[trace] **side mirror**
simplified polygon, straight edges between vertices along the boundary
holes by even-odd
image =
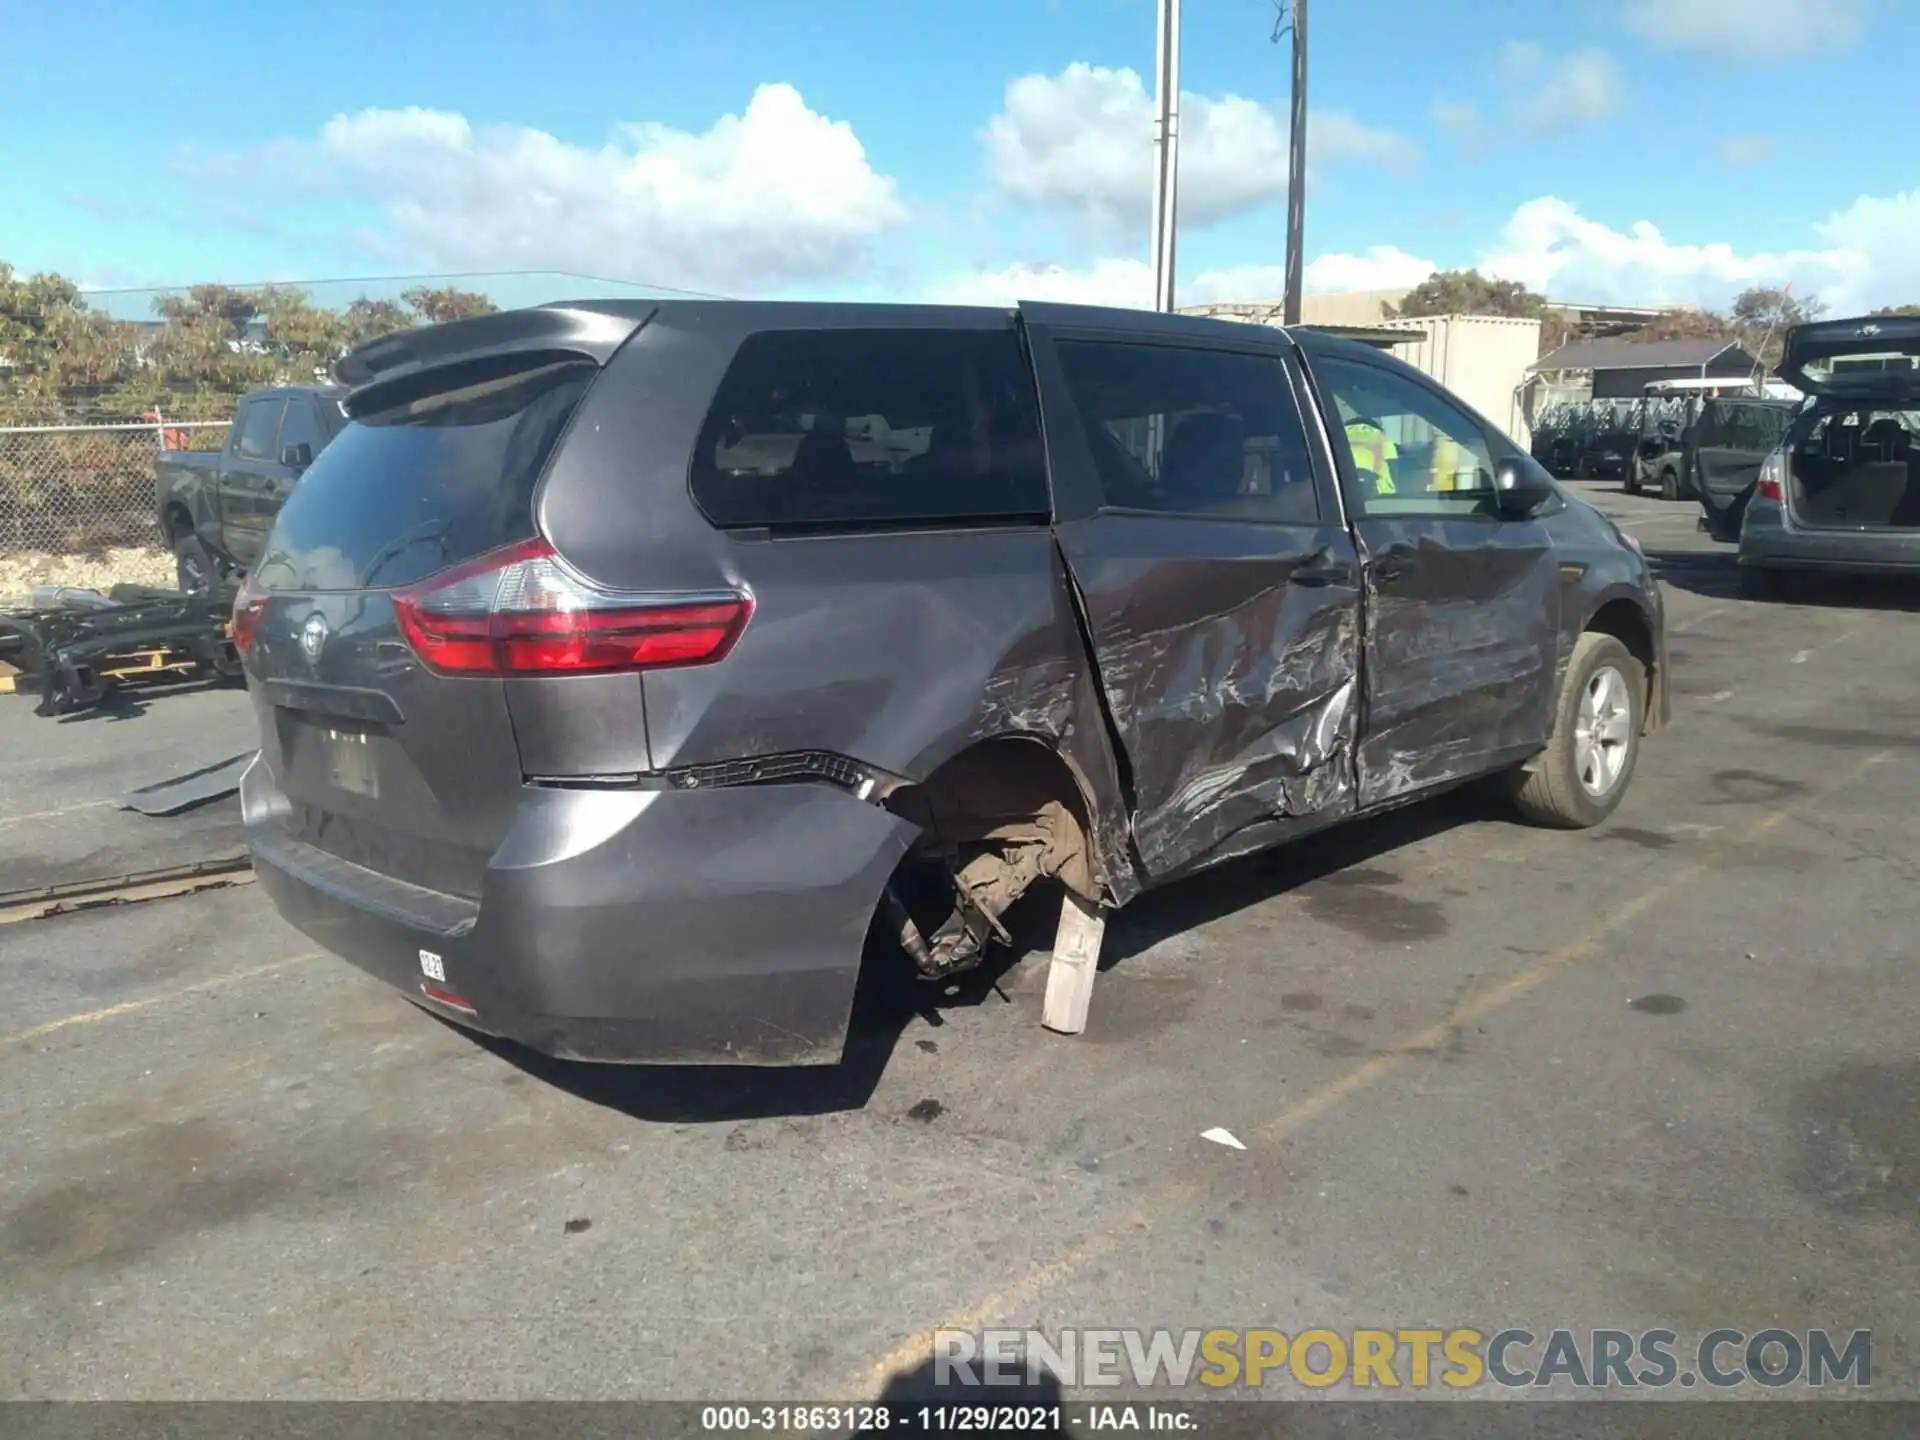
[[[283,466],[296,469],[305,469],[312,463],[311,445],[306,442],[300,442],[284,447],[281,454],[281,462]]]
[[[1558,493],[1549,473],[1523,456],[1501,460],[1495,468],[1494,489],[1500,510],[1505,514],[1517,516],[1529,515]]]

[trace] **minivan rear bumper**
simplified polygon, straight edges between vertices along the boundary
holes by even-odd
[[[900,817],[827,784],[759,785],[702,790],[526,788],[514,822],[489,862],[478,902],[422,890],[322,852],[295,836],[286,822],[289,808],[264,759],[256,759],[241,783],[243,811],[259,877],[281,914],[315,941],[450,1021],[560,1058],[623,1063],[767,1065],[832,1064],[842,1057],[867,928],[886,881],[917,832]],[[430,980],[422,954],[437,957],[445,981]]]
[[[1855,574],[1905,574],[1920,571],[1920,533],[1912,530],[1825,529],[1805,527],[1791,522],[1780,502],[1756,499],[1748,505],[1740,537],[1739,563],[1749,567],[1806,569]]]

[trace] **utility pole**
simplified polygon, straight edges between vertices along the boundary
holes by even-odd
[[[1176,253],[1180,63],[1180,0],[1158,0],[1156,58],[1155,182],[1153,212],[1152,265],[1154,276],[1154,309],[1169,313],[1175,308],[1174,281]]]
[[[1283,323],[1293,325],[1300,323],[1304,265],[1303,252],[1304,200],[1306,177],[1308,0],[1292,0],[1292,92],[1285,285]]]

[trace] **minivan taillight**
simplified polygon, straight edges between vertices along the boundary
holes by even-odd
[[[243,656],[251,652],[266,606],[266,592],[256,587],[250,574],[235,594],[231,619],[231,640],[236,652]]]
[[[724,658],[738,639],[752,613],[752,599],[735,591],[712,595],[638,595],[601,590],[566,570],[547,541],[537,538],[480,558],[391,594],[396,619],[411,648],[431,671],[450,676],[525,676],[621,672],[709,664]]]
[[[1783,501],[1786,472],[1786,451],[1776,450],[1767,456],[1760,469],[1755,491],[1757,497],[1779,503]]]

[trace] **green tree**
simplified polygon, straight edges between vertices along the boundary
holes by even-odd
[[[1907,304],[1898,306],[1884,307],[1873,310],[1871,314],[1875,316],[1920,316],[1920,304]]]
[[[351,302],[343,315],[344,342],[349,349],[381,336],[408,328],[415,323],[413,313],[389,300],[375,300],[362,297]]]
[[[228,418],[238,397],[253,388],[276,383],[305,384],[327,377],[336,361],[354,346],[406,328],[495,312],[486,296],[452,287],[415,286],[397,301],[360,297],[341,310],[317,306],[300,286],[236,287],[211,283],[160,296],[152,306],[159,325],[131,326],[92,308],[74,282],[55,274],[24,276],[0,262],[0,423],[42,424],[84,418],[137,418],[155,410],[182,420]]]
[[[1552,308],[1546,297],[1517,282],[1496,279],[1472,269],[1434,272],[1407,294],[1398,306],[1382,303],[1384,318],[1418,318],[1451,314],[1508,316],[1541,320],[1540,354],[1545,354],[1567,342],[1571,328],[1562,313]]]
[[[1455,314],[1511,316],[1528,318],[1539,317],[1547,305],[1545,297],[1527,289],[1522,283],[1486,277],[1476,270],[1436,271],[1407,293],[1399,305],[1383,304],[1385,318],[1411,318]]]
[[[1786,332],[1793,327],[1819,319],[1826,313],[1827,306],[1815,296],[1795,297],[1788,289],[1762,286],[1747,289],[1734,298],[1728,316],[1732,330],[1744,348],[1770,370],[1778,365],[1783,354]]]
[[[402,300],[424,323],[438,323],[495,313],[498,308],[484,296],[450,287],[444,288],[417,287],[403,293]]]
[[[1736,339],[1731,322],[1724,316],[1711,310],[1688,308],[1675,308],[1661,313],[1645,326],[1621,338],[1633,342],[1648,342],[1693,339]]]
[[[78,288],[64,277],[52,274],[22,276],[9,265],[0,261],[0,419],[8,423],[51,423],[66,414],[70,403],[84,403],[107,392],[130,371],[134,363],[130,328],[90,309]]]

